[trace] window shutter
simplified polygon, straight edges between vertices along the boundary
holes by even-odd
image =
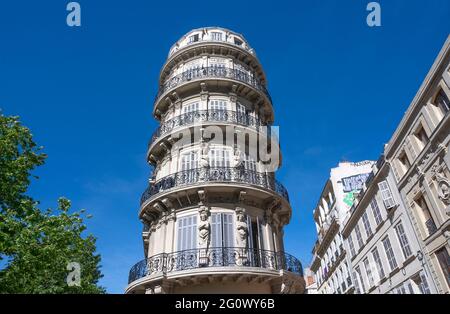
[[[386,209],[390,209],[394,207],[396,205],[395,202],[395,201],[387,181],[383,181],[378,184],[381,194]]]
[[[197,246],[197,216],[192,214],[191,216],[183,217],[178,220],[178,233],[177,248],[179,251],[186,250],[195,249]]]

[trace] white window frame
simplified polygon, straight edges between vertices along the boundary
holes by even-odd
[[[380,190],[382,199],[386,209],[390,209],[396,206],[396,203],[393,195],[387,180],[386,180],[379,183],[378,182],[378,186]]]
[[[197,234],[197,214],[193,214],[177,218],[177,251],[192,250],[197,249],[197,241],[198,243]]]
[[[381,209],[379,208],[378,203],[375,197],[371,200],[370,204],[375,221],[378,227],[383,221],[383,218],[381,213]]]
[[[384,249],[388,262],[390,269],[391,272],[397,268],[398,266],[398,264],[392,246],[389,236],[386,236],[382,241],[382,242]]]
[[[396,232],[403,254],[404,258],[406,259],[412,256],[413,254],[412,250],[403,225],[400,221],[395,227]]]

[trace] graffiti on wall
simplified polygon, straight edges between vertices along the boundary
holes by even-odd
[[[367,179],[369,177],[370,173],[365,173],[367,174],[361,174],[355,175],[350,177],[342,178],[342,183],[343,187],[344,197],[343,201],[349,208],[353,206],[355,197],[355,193],[356,194],[362,189],[363,185]]]

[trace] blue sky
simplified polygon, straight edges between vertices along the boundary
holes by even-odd
[[[98,249],[102,256],[103,285],[111,292],[121,293],[126,285],[129,268],[143,257],[141,226],[137,217],[140,196],[145,188],[150,169],[145,162],[146,144],[157,124],[151,115],[159,71],[173,42],[191,29],[206,26],[222,26],[243,34],[255,49],[266,72],[275,108],[276,124],[280,125],[283,165],[277,176],[289,190],[293,209],[292,221],[285,231],[285,250],[299,257],[306,266],[310,261],[315,235],[312,212],[330,169],[343,159],[354,161],[377,158],[422,82],[449,33],[450,2],[446,0],[414,1],[392,0],[382,2],[382,28],[369,28],[366,23],[366,0],[278,1],[213,1],[204,3],[184,1],[81,1],[82,17],[80,29],[66,26],[66,1],[40,1],[27,2],[10,1],[0,4],[0,107],[6,115],[20,115],[23,123],[31,128],[36,140],[49,156],[46,165],[37,171],[41,179],[33,182],[30,194],[42,202],[42,207],[54,207],[58,197],[63,195],[71,199],[75,209],[85,208],[95,217],[89,221],[89,231],[98,237]]]

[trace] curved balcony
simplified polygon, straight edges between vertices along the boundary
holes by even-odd
[[[159,89],[154,101],[155,107],[159,100],[159,99],[169,91],[185,83],[206,78],[221,78],[235,80],[241,82],[250,86],[263,93],[268,99],[272,103],[271,97],[266,87],[257,79],[242,70],[223,67],[214,67],[208,67],[192,69],[184,72],[173,77],[164,83]]]
[[[148,150],[156,140],[161,137],[170,133],[175,129],[180,127],[198,124],[202,124],[206,122],[219,122],[230,123],[253,128],[258,132],[260,127],[264,125],[260,119],[245,113],[240,113],[235,111],[223,110],[202,110],[185,113],[165,121],[153,133],[148,145]],[[267,131],[270,131],[269,127]]]
[[[242,267],[244,271],[246,267],[260,268],[275,271],[284,270],[303,276],[303,270],[301,262],[292,255],[282,252],[277,252],[247,248],[229,247],[218,247],[220,248],[198,249],[187,250],[170,253],[162,253],[143,260],[134,265],[129,272],[128,284],[144,277],[159,273],[166,274],[174,272],[192,270],[192,269],[218,267]]]
[[[210,167],[206,168],[199,168],[178,172],[167,176],[150,185],[144,192],[141,198],[141,205],[158,193],[170,190],[174,188],[179,187],[204,183],[211,183],[230,182],[253,185],[273,191],[289,202],[289,196],[287,190],[283,185],[268,174],[245,169],[244,167]]]

